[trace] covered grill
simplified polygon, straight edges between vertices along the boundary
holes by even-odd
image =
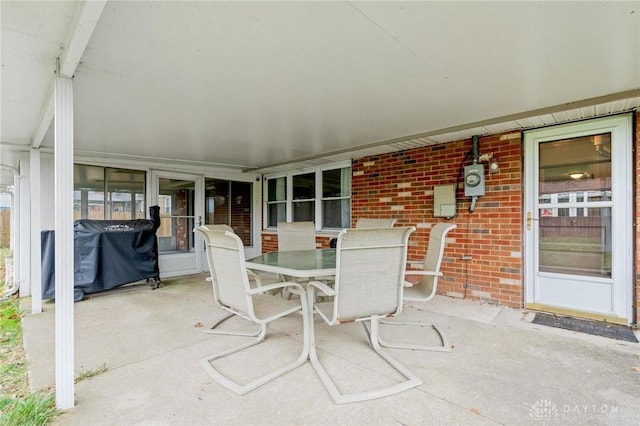
[[[153,205],[150,209],[150,220],[77,220],[74,224],[74,301],[81,301],[87,293],[93,293],[110,289],[129,283],[142,280],[153,280],[152,288],[157,288],[160,283],[158,260],[158,243],[156,232],[160,225],[160,208]],[[55,297],[55,276],[54,231],[42,231],[42,298],[49,299]]]

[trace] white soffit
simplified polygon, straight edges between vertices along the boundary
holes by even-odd
[[[496,120],[497,122],[480,126],[475,126],[453,131],[437,131],[430,135],[411,137],[399,140],[383,141],[368,147],[357,148],[347,152],[342,152],[311,159],[304,159],[294,162],[274,165],[256,170],[264,174],[277,173],[292,170],[302,169],[311,165],[321,165],[344,160],[361,158],[369,156],[417,148],[431,145],[468,139],[475,135],[479,136],[544,127],[620,113],[629,112],[640,108],[640,89],[620,95],[623,99],[574,108],[565,109],[561,106],[551,108],[554,112],[538,115],[534,113],[522,114],[522,118],[505,121]],[[596,101],[584,101],[587,103]]]

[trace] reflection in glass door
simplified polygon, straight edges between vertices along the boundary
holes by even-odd
[[[632,263],[631,254],[632,216],[630,191],[632,182],[631,153],[631,128],[629,116],[620,116],[531,131],[525,134],[525,250],[526,303],[527,307],[622,323],[631,319],[631,301]]]
[[[242,240],[245,247],[253,246],[252,233],[252,183],[246,182],[241,182],[218,179],[205,178],[205,224],[222,224],[231,226],[236,234]]]
[[[613,205],[611,187],[611,133],[607,133],[539,143],[538,185],[539,253],[539,271],[544,272],[611,278],[612,246],[611,210]]]

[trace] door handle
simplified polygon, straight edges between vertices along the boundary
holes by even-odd
[[[527,230],[531,230],[532,228],[532,224],[534,220],[540,220],[537,218],[533,218],[533,217],[531,212],[527,212],[527,216],[526,223]]]

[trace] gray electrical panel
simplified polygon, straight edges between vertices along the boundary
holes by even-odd
[[[464,167],[464,180],[465,196],[485,196],[485,179],[484,168],[483,164],[473,164]]]
[[[450,218],[456,215],[456,184],[446,184],[442,185],[434,185],[434,217],[445,217]]]

